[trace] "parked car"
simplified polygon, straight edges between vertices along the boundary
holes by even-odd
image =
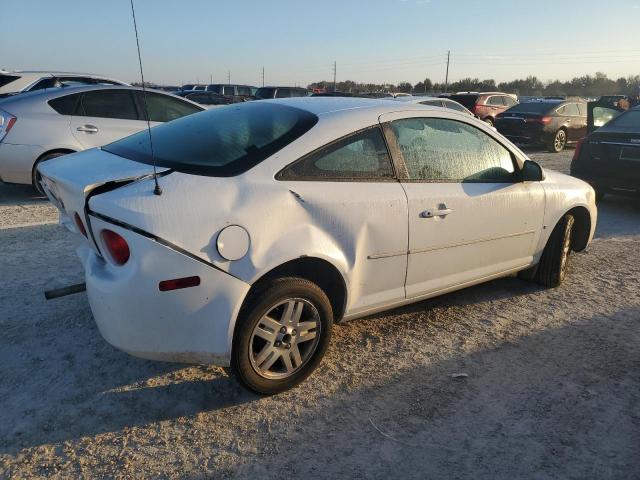
[[[88,299],[100,331],[109,343],[134,355],[152,359],[230,365],[240,382],[259,393],[273,394],[303,381],[318,365],[329,344],[333,323],[360,317],[517,272],[550,287],[558,286],[566,276],[569,252],[583,250],[591,240],[596,224],[595,192],[584,182],[553,171],[545,171],[493,129],[471,116],[446,109],[356,98],[303,98],[285,100],[244,102],[181,119],[152,129],[155,158],[151,156],[145,131],[103,147],[57,159],[39,166],[47,194],[81,243],[77,250],[85,267]],[[161,195],[154,195],[153,163],[160,173]]]
[[[118,80],[98,75],[78,73],[45,71],[0,71],[0,98],[13,94],[50,88],[59,87],[65,85],[77,85],[81,84],[90,85],[128,85]]]
[[[495,125],[499,132],[515,143],[534,145],[542,145],[552,152],[560,152],[569,144],[574,144],[587,134],[587,107],[585,102],[577,102],[557,100],[546,100],[521,103],[496,116]]]
[[[351,97],[355,96],[353,94],[348,92],[334,91],[326,91],[324,92],[315,92],[310,95],[312,97]]]
[[[357,96],[364,98],[373,98],[377,99],[384,98],[391,98],[395,97],[391,93],[387,92],[365,92],[360,94]]]
[[[245,85],[219,84],[208,84],[205,91],[213,92],[231,99],[235,102],[250,99],[252,98],[256,87]]]
[[[402,96],[392,99],[395,101],[411,104],[418,104],[428,106],[434,106],[447,108],[473,116],[473,114],[461,104],[448,98],[439,97],[417,96]]]
[[[232,97],[228,97],[213,92],[205,91],[181,91],[174,94],[199,104],[206,108],[210,108],[235,103]]]
[[[290,98],[291,97],[305,97],[311,94],[307,89],[300,87],[259,87],[256,92],[254,96],[258,99]]]
[[[141,89],[136,87],[110,86],[85,86],[79,87],[56,88],[27,93],[2,99],[0,105],[0,180],[9,183],[33,184],[39,189],[35,167],[41,162],[73,152],[104,145],[146,128]],[[147,90],[147,100],[150,120],[154,125],[204,110],[201,106],[190,101],[160,92]]]
[[[494,125],[496,116],[506,110],[512,107],[518,103],[517,98],[513,95],[500,92],[458,92],[447,97],[461,104],[469,110],[478,118],[491,125]]]
[[[206,85],[198,84],[186,84],[182,86],[180,90],[183,91],[203,91],[206,89]]]
[[[591,184],[595,190],[598,200],[608,193],[640,197],[640,106],[620,113],[599,128],[593,130],[587,137],[580,140],[575,150],[571,165],[571,175],[584,180]],[[597,115],[590,118],[599,119]]]

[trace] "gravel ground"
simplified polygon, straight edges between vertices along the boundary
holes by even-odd
[[[44,288],[82,281],[82,273],[66,231],[55,223],[57,214],[27,188],[0,186],[0,328],[0,477],[219,478],[538,478],[640,478],[640,207],[629,200],[611,197],[601,203],[597,237],[586,253],[573,255],[570,274],[564,286],[550,291],[509,277],[334,328],[333,343],[319,369],[301,388],[270,398],[261,398],[242,389],[218,368],[143,361],[119,352],[101,340],[84,294],[45,303],[42,292]],[[532,152],[531,157],[549,168],[567,171],[572,151],[556,155]]]

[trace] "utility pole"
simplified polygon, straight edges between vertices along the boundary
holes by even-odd
[[[445,81],[445,93],[447,93],[448,87],[448,77],[449,71],[450,55],[450,51],[448,51],[447,56],[446,76]]]
[[[337,63],[338,62],[334,61],[333,72],[333,90],[335,93],[336,89],[336,85],[337,67]]]
[[[210,74],[210,84],[214,83],[212,81],[212,74]]]
[[[263,65],[262,70],[262,87],[266,86],[265,85],[265,70]]]
[[[231,76],[230,75],[230,71],[228,71],[228,84],[231,84],[230,80]]]

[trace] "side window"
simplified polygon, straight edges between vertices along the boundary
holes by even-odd
[[[197,112],[201,111],[201,109],[178,98],[174,98],[170,96],[152,92],[147,92],[147,107],[150,121],[159,122],[166,122]],[[142,109],[144,107],[144,100],[142,91],[136,91],[135,93],[139,101]],[[144,119],[144,112],[142,116]]]
[[[306,90],[300,89],[293,89],[292,92],[292,96],[295,97],[303,97],[307,96],[307,94]]]
[[[487,101],[487,105],[496,106],[502,106],[504,105],[502,96],[495,96],[489,97]]]
[[[108,89],[106,90],[97,90],[84,93],[81,98],[80,115],[95,117],[134,120],[139,120],[138,114],[130,91],[125,89]]]
[[[512,183],[515,179],[515,168],[510,152],[495,140],[477,128],[459,121],[435,118],[412,118],[395,121],[391,125],[397,139],[398,146],[406,164],[409,179],[436,182],[453,182]]]
[[[466,109],[461,105],[456,102],[450,101],[445,101],[444,103],[447,109],[448,108],[457,111],[466,113]]]
[[[246,96],[248,96],[252,95],[251,88],[249,87],[239,86],[237,87],[238,95]]]
[[[428,101],[419,102],[423,105],[429,106],[433,106],[442,107],[442,101],[438,100],[426,100]]]
[[[510,107],[516,105],[517,103],[512,97],[508,96],[504,96],[503,99],[505,105]]]
[[[381,130],[377,126],[357,133],[318,150],[289,166],[278,175],[278,179],[327,181],[336,180],[381,180],[393,178],[393,171]]]
[[[567,115],[567,107],[566,105],[557,109],[556,112],[557,114],[562,116],[563,115]]]
[[[51,107],[58,113],[62,115],[74,115],[78,102],[80,95],[79,93],[76,94],[68,95],[60,97],[53,99],[48,102]]]
[[[292,96],[291,93],[291,89],[287,88],[278,88],[276,94],[275,98],[288,98]]]
[[[573,103],[569,104],[567,104],[565,108],[565,115],[574,116],[580,116],[580,112],[578,108],[577,104]]]
[[[39,81],[30,88],[29,91],[34,91],[49,88],[55,87],[58,80],[58,79],[52,77],[50,78],[46,78]]]
[[[235,91],[234,86],[230,86],[228,85],[223,87],[223,93],[224,95],[233,96],[235,95]]]

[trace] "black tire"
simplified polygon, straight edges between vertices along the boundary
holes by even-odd
[[[548,149],[550,152],[557,153],[561,152],[566,147],[567,143],[567,135],[565,129],[559,129],[554,135],[553,139],[551,141],[548,145]]]
[[[568,262],[571,249],[571,244],[574,221],[574,217],[570,214],[565,214],[555,227],[546,245],[539,263],[535,272],[534,280],[545,287],[554,288],[560,285],[566,276],[568,269]]]
[[[231,366],[234,376],[247,388],[260,394],[271,395],[290,389],[303,381],[316,369],[324,355],[330,342],[333,317],[331,303],[322,289],[308,280],[294,277],[275,279],[249,296],[241,309],[235,329],[231,358]],[[313,306],[314,321],[318,322],[317,337],[314,349],[308,353],[308,357],[290,374],[284,372],[285,378],[265,378],[265,374],[260,372],[255,361],[256,353],[254,332],[267,313],[271,315],[275,306],[293,299]],[[274,365],[284,361],[284,354],[289,355],[285,349],[282,360],[278,359]],[[293,335],[297,334],[293,329]],[[289,347],[293,342],[289,341]],[[269,341],[266,345],[272,345]]]
[[[58,152],[54,153],[48,154],[38,159],[33,168],[32,177],[32,182],[34,187],[42,196],[46,196],[46,195],[40,184],[40,175],[37,168],[42,162],[68,154],[66,152]]]

